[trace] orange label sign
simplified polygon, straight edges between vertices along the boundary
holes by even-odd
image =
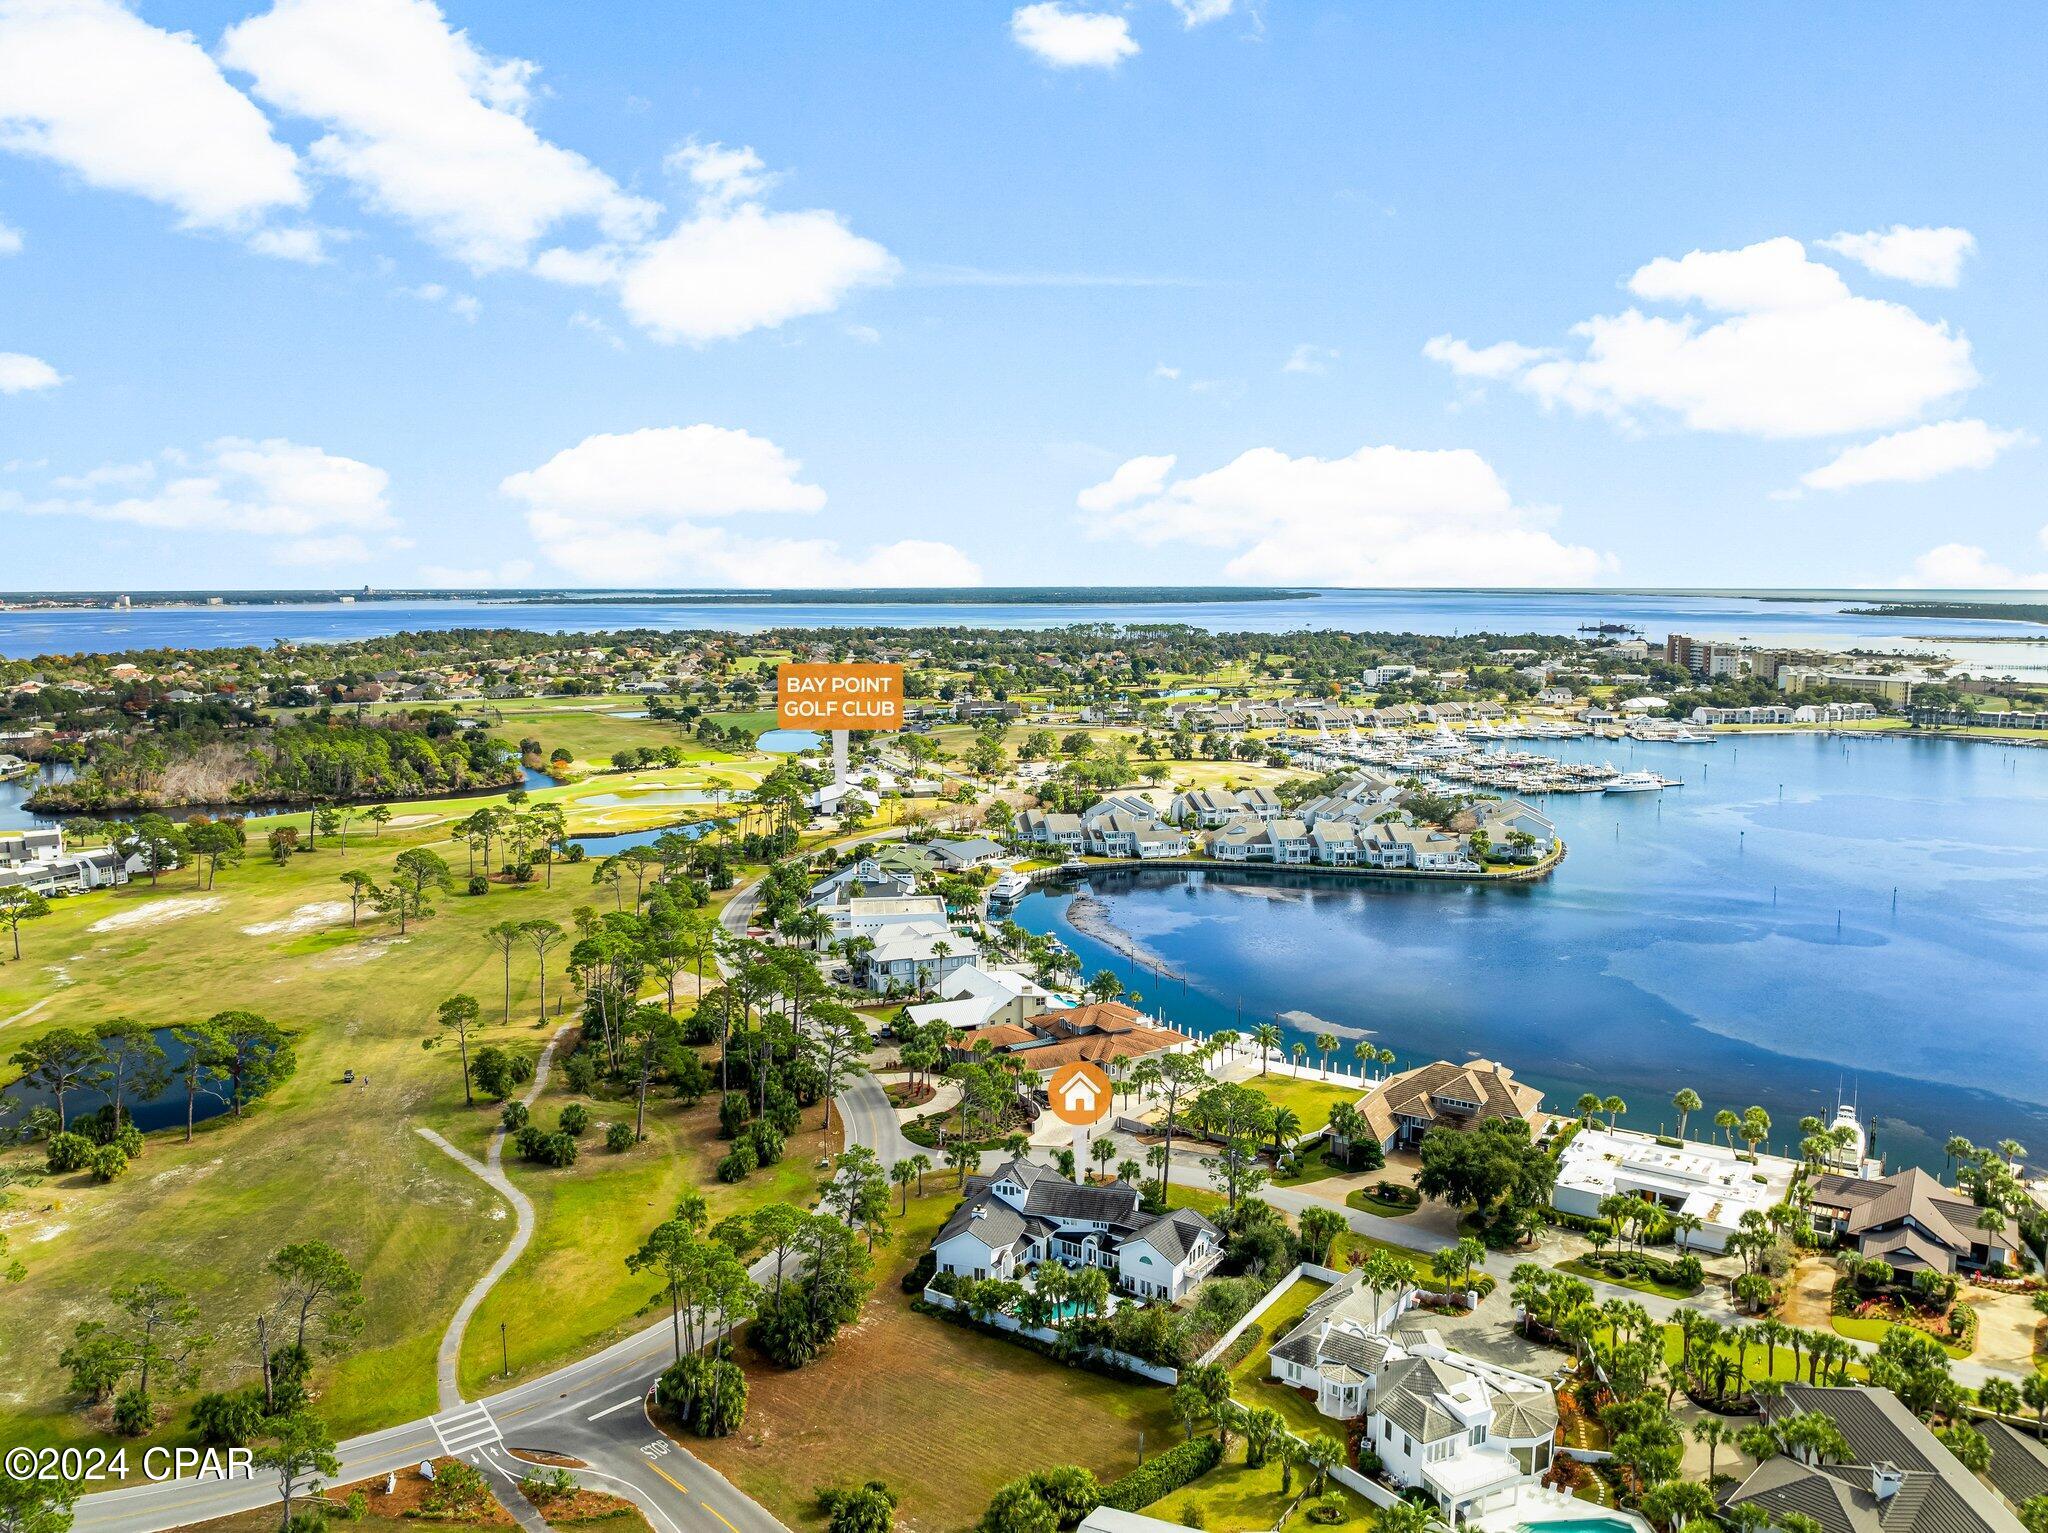
[[[895,731],[903,727],[903,667],[893,664],[805,664],[779,665],[777,683],[778,725],[787,729]]]
[[[1095,1123],[1107,1115],[1112,1099],[1112,1084],[1103,1070],[1088,1061],[1075,1061],[1054,1071],[1048,1085],[1049,1102],[1055,1115],[1070,1125],[1085,1126]]]

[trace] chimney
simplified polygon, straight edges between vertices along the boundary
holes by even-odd
[[[1887,1501],[1900,1490],[1903,1484],[1903,1472],[1889,1461],[1871,1467],[1871,1492],[1874,1498],[1881,1503]]]

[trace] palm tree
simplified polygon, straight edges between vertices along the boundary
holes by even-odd
[[[1619,1116],[1624,1115],[1628,1110],[1626,1101],[1617,1095],[1607,1095],[1600,1106],[1608,1116],[1610,1130],[1614,1129]]]
[[[1276,1157],[1285,1154],[1289,1145],[1301,1136],[1302,1121],[1295,1110],[1284,1105],[1276,1108],[1272,1114],[1271,1129]]]
[[[1716,1127],[1724,1136],[1724,1140],[1731,1149],[1740,1120],[1732,1109],[1723,1108],[1716,1113],[1714,1121]]]
[[[1947,1140],[1944,1147],[1947,1167],[1947,1174],[1952,1175],[1956,1167],[1974,1157],[1976,1153],[1976,1147],[1966,1136],[1954,1135]]]
[[[1282,1029],[1275,1023],[1268,1022],[1260,1024],[1252,1030],[1252,1041],[1260,1048],[1261,1076],[1267,1076],[1271,1051],[1279,1047],[1283,1040]]]
[[[1703,1218],[1689,1212],[1682,1211],[1670,1216],[1674,1232],[1679,1236],[1679,1245],[1681,1250],[1689,1250],[1689,1236],[1703,1228]]]
[[[1603,1097],[1598,1093],[1590,1091],[1582,1094],[1576,1101],[1576,1114],[1585,1125],[1591,1126],[1596,1116],[1601,1112],[1603,1105]]]
[[[1369,1067],[1378,1062],[1379,1053],[1376,1047],[1369,1042],[1361,1042],[1353,1046],[1353,1053],[1359,1063],[1361,1074],[1364,1074]]]
[[[1326,1076],[1328,1072],[1328,1055],[1338,1047],[1338,1039],[1332,1034],[1326,1031],[1316,1035],[1315,1046],[1319,1054],[1319,1068]]]
[[[1708,1487],[1712,1488],[1716,1475],[1716,1461],[1718,1449],[1733,1439],[1736,1434],[1724,1419],[1715,1415],[1709,1414],[1703,1416],[1692,1425],[1691,1434],[1694,1440],[1706,1446],[1709,1457]]]
[[[1304,1042],[1297,1040],[1291,1046],[1291,1051],[1296,1069],[1301,1070],[1309,1046]]]
[[[1683,1087],[1672,1097],[1672,1105],[1679,1115],[1677,1137],[1682,1140],[1685,1136],[1687,1122],[1691,1113],[1700,1109],[1703,1104],[1701,1097],[1691,1087]]]

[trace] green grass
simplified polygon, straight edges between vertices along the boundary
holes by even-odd
[[[603,1148],[602,1123],[633,1120],[632,1101],[590,1103],[593,1122],[574,1167],[560,1170],[526,1165],[508,1157],[507,1171],[536,1206],[536,1237],[479,1308],[466,1331],[461,1377],[465,1392],[474,1396],[503,1381],[506,1354],[515,1380],[592,1351],[665,1313],[657,1282],[628,1273],[624,1262],[651,1229],[669,1215],[682,1192],[697,1187],[707,1199],[712,1221],[781,1200],[810,1207],[818,1185],[817,1161],[829,1148],[818,1126],[822,1111],[806,1111],[804,1131],[791,1138],[784,1159],[733,1186],[716,1181],[714,1168],[728,1146],[716,1137],[716,1098],[712,1095],[692,1108],[650,1097],[647,1141],[619,1155]],[[536,1120],[550,1124],[562,1104],[579,1099],[559,1086],[560,1076],[535,1108]],[[836,1113],[830,1143],[841,1140]]]
[[[1602,1283],[1673,1299],[1691,1298],[1701,1290],[1697,1287],[1685,1287],[1680,1285],[1660,1283],[1650,1279],[1620,1277],[1596,1269],[1580,1257],[1556,1264],[1556,1269],[1592,1282]]]
[[[1351,1168],[1330,1160],[1326,1155],[1318,1153],[1310,1156],[1289,1172],[1276,1175],[1271,1179],[1274,1185],[1290,1187],[1309,1184],[1347,1173]]]
[[[1271,1377],[1268,1359],[1271,1346],[1287,1334],[1315,1300],[1328,1291],[1328,1285],[1305,1276],[1297,1280],[1257,1321],[1264,1340],[1231,1370],[1233,1393],[1246,1406],[1264,1406],[1278,1411],[1298,1436],[1331,1429],[1331,1425],[1298,1390]]]
[[[795,1373],[775,1368],[741,1347],[751,1390],[746,1421],[730,1438],[690,1442],[691,1449],[792,1529],[820,1529],[815,1488],[882,1478],[901,1498],[898,1520],[906,1529],[949,1530],[972,1526],[1003,1482],[1032,1470],[1077,1462],[1107,1481],[1136,1467],[1141,1436],[1150,1453],[1182,1438],[1166,1388],[1061,1365],[1027,1347],[916,1311],[896,1281],[924,1250],[958,1199],[951,1177],[932,1177],[923,1198],[912,1198],[907,1219],[892,1216],[893,1238],[876,1260],[876,1286],[863,1315],[820,1359]]]
[[[1880,1343],[1887,1332],[1894,1328],[1895,1322],[1875,1317],[1838,1316],[1831,1317],[1831,1327],[1835,1333],[1850,1339],[1872,1343]],[[1972,1348],[1959,1347],[1943,1342],[1943,1349],[1953,1360],[1969,1357]]]
[[[1356,1103],[1363,1093],[1360,1088],[1286,1076],[1254,1075],[1244,1082],[1278,1107],[1289,1107],[1299,1116],[1303,1133],[1313,1132],[1327,1125],[1331,1109],[1340,1103]]]
[[[1205,1533],[1261,1533],[1277,1527],[1307,1482],[1303,1470],[1296,1468],[1289,1491],[1282,1493],[1282,1470],[1275,1461],[1253,1470],[1242,1461],[1242,1447],[1234,1442],[1232,1452],[1236,1456],[1184,1488],[1144,1508],[1144,1515],[1169,1523],[1186,1525],[1188,1513],[1196,1508]],[[1298,1530],[1326,1528],[1335,1533],[1364,1533],[1375,1521],[1371,1506],[1354,1493],[1335,1486],[1343,1500],[1347,1514],[1342,1522],[1324,1524],[1311,1522],[1303,1512],[1290,1526]]]
[[[12,1245],[29,1270],[0,1305],[0,1440],[33,1444],[91,1440],[97,1433],[69,1402],[56,1357],[79,1321],[104,1315],[113,1285],[153,1275],[189,1289],[207,1328],[235,1337],[267,1287],[262,1265],[281,1244],[315,1238],[337,1244],[365,1278],[364,1331],[347,1356],[320,1362],[314,1379],[323,1414],[341,1435],[432,1411],[434,1346],[460,1298],[502,1248],[512,1222],[498,1195],[414,1131],[427,1124],[477,1154],[497,1117],[495,1106],[463,1107],[457,1054],[419,1047],[437,1001],[459,991],[478,996],[487,1020],[472,1046],[493,1041],[536,1052],[553,1027],[539,1024],[533,959],[519,954],[512,965],[512,1023],[502,1023],[503,963],[483,934],[494,922],[547,917],[569,927],[576,906],[598,903],[587,867],[557,866],[552,882],[435,897],[436,915],[400,936],[391,923],[366,911],[361,922],[307,908],[341,900],[344,868],[386,877],[398,851],[430,845],[463,877],[468,858],[438,823],[351,834],[346,854],[333,841],[278,868],[260,850],[204,891],[189,871],[54,903],[50,916],[23,928],[24,960],[0,968],[0,1056],[56,1025],[88,1028],[118,1015],[165,1027],[236,1007],[261,1011],[296,1034],[297,1075],[241,1120],[213,1119],[188,1147],[176,1131],[154,1133],[127,1175],[103,1187],[78,1176],[42,1179],[40,1156],[27,1147],[0,1154],[0,1169],[27,1173],[10,1209]],[[598,1147],[541,1202],[537,1251],[557,1251],[578,1241],[578,1221],[599,1230],[584,1288],[524,1289],[534,1327],[526,1354],[536,1365],[548,1346],[572,1350],[631,1310],[616,1249],[697,1160],[643,1182],[651,1152],[612,1158]],[[238,1341],[210,1353],[201,1388],[239,1385],[249,1376]],[[561,947],[549,957],[549,1008],[569,996]],[[398,816],[441,821],[451,805],[398,805]],[[92,931],[105,918],[154,913],[146,923]],[[187,1414],[179,1407],[158,1440],[180,1436]],[[57,996],[29,1019],[5,1020]],[[551,1196],[573,1179],[574,1197]]]
[[[1410,1216],[1419,1210],[1420,1204],[1411,1205],[1389,1202],[1374,1195],[1366,1189],[1360,1187],[1348,1194],[1345,1200],[1347,1205],[1357,1210],[1389,1218],[1398,1218]]]

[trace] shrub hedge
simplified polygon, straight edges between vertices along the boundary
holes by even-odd
[[[1156,1456],[1147,1463],[1103,1488],[1102,1504],[1128,1512],[1136,1512],[1192,1482],[1216,1467],[1223,1455],[1220,1441],[1214,1436],[1199,1436]]]

